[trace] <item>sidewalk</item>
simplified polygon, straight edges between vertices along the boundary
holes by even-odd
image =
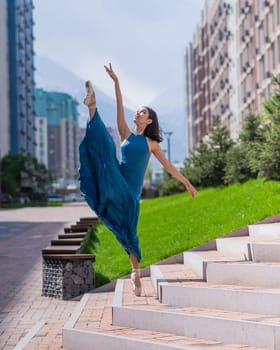
[[[63,232],[63,227],[76,222],[81,217],[94,216],[93,212],[89,209],[85,203],[76,203],[61,207],[39,208],[27,208],[11,210],[0,210],[0,274],[1,278],[0,299],[0,350],[13,349],[20,340],[24,340],[26,335],[31,335],[31,331],[36,329],[36,334],[32,341],[26,345],[23,349],[61,349],[62,339],[61,328],[68,319],[76,306],[77,302],[73,301],[63,301],[41,296],[42,280],[42,272],[41,249],[49,244],[51,239],[55,238],[58,234]]]

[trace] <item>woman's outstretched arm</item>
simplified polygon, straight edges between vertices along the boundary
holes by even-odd
[[[194,197],[197,195],[197,191],[194,187],[189,181],[189,180],[182,175],[166,158],[159,144],[155,141],[150,141],[150,147],[151,151],[163,166],[166,170],[169,173],[178,180],[182,183],[183,183],[186,189],[191,196]]]
[[[120,88],[118,78],[114,72],[110,63],[109,66],[110,67],[104,66],[106,71],[110,77],[111,77],[115,84],[115,91],[117,107],[117,123],[119,134],[120,134],[121,142],[127,138],[131,133],[131,132],[129,128],[125,119],[124,110],[121,91]]]

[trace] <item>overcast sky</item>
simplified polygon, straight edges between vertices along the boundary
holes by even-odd
[[[34,0],[34,16],[35,52],[39,55],[48,57],[55,61],[85,80],[90,79],[107,94],[113,95],[113,85],[102,66],[110,61],[119,77],[126,104],[134,108],[142,104],[147,104],[172,85],[184,86],[184,61],[185,48],[192,37],[197,23],[199,23],[203,0],[69,0]]]

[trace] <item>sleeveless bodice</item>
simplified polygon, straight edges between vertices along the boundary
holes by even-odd
[[[124,141],[124,142],[121,146],[121,152],[122,158],[120,166],[121,171],[126,181],[131,192],[135,197],[139,199],[141,194],[145,173],[148,163],[150,156],[149,147],[145,136],[133,133]]]

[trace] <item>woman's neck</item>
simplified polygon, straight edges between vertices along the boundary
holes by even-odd
[[[145,128],[142,129],[142,128],[135,126],[134,130],[137,134],[141,135],[145,134],[144,133]]]

